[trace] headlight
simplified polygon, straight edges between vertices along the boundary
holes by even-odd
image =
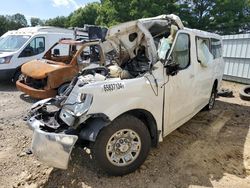
[[[81,102],[76,104],[74,109],[74,113],[76,116],[80,116],[88,111],[92,102],[93,96],[89,94],[81,94],[80,92],[79,96],[79,100],[81,100]]]
[[[5,63],[5,59],[4,58],[0,58],[0,64],[1,64]]]
[[[68,110],[66,111],[71,111],[72,116],[73,114],[78,117],[82,115],[88,111],[91,105],[93,98],[94,97],[90,94],[87,94],[79,93],[76,99],[76,101],[72,103],[72,100],[66,100],[64,107]],[[70,101],[71,101],[71,103],[67,103]]]
[[[9,63],[12,57],[13,56],[6,56],[8,57],[4,57],[0,58],[0,64]]]

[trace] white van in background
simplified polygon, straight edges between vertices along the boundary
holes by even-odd
[[[61,38],[74,38],[74,30],[54,27],[42,26],[44,27],[30,27],[22,28],[17,30],[9,31],[0,37],[0,81],[17,80],[20,74],[20,68],[22,64],[28,61],[35,59],[39,59],[43,57],[45,52],[54,44]]]

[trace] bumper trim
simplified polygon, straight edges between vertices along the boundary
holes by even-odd
[[[42,131],[39,129],[35,129],[32,141],[32,151],[39,161],[43,162],[49,165],[50,166],[62,169],[67,169],[71,152],[78,138],[78,136],[74,135],[58,134],[54,133],[49,133]]]
[[[67,169],[70,157],[70,155],[75,144],[78,139],[78,136],[74,135],[69,135],[62,133],[52,133],[43,131],[39,129],[40,125],[42,125],[42,123],[34,118],[31,118],[28,122],[29,127],[34,130],[34,132],[32,142],[32,147],[31,147],[33,154],[37,157],[39,161],[43,162],[50,166],[62,169]]]

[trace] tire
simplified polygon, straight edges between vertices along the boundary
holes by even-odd
[[[125,115],[118,118],[108,126],[102,129],[98,135],[92,149],[93,157],[97,164],[105,171],[110,175],[119,176],[127,174],[132,172],[136,170],[146,159],[148,155],[151,145],[151,140],[149,132],[147,128],[142,121],[135,117],[130,115]],[[132,142],[134,142],[134,151],[132,148]],[[113,158],[111,157],[113,154]]]
[[[17,80],[21,79],[22,75],[22,74],[21,70],[17,70],[13,77],[12,81],[14,82],[12,83],[16,83]]]
[[[239,95],[242,100],[250,101],[250,85],[244,87],[240,90]]]
[[[70,83],[65,83],[63,84],[59,87],[57,91],[58,95],[63,95],[64,92],[68,87]]]
[[[231,98],[234,97],[233,92],[232,90],[226,89],[221,89],[217,94],[218,96]]]
[[[213,109],[215,102],[215,100],[217,95],[217,91],[215,87],[213,87],[209,100],[209,102],[205,107],[204,109],[205,111],[209,111]]]

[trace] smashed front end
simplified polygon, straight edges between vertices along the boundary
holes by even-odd
[[[67,169],[70,156],[72,150],[77,140],[83,140],[86,138],[86,134],[82,131],[87,125],[92,117],[89,115],[87,113],[91,105],[93,98],[92,94],[82,94],[78,90],[88,83],[87,79],[94,77],[88,76],[83,77],[81,75],[80,78],[76,77],[74,78],[65,92],[63,96],[58,96],[54,98],[50,98],[42,100],[34,104],[31,108],[28,114],[25,119],[30,129],[34,131],[32,143],[32,151],[35,156],[41,161],[49,165],[54,167],[63,169]],[[91,133],[93,135],[90,130],[87,140],[88,138],[91,142]],[[73,101],[72,99],[77,99]]]
[[[35,79],[26,75],[22,75],[24,76],[19,80],[17,80],[16,85],[18,90],[23,92],[34,98],[38,99],[42,99],[55,96],[57,93],[58,92],[54,89],[47,90],[45,89],[47,85],[47,77],[42,79]]]
[[[30,129],[34,131],[32,143],[32,151],[37,158],[41,161],[51,166],[63,169],[67,168],[70,155],[71,151],[77,140],[78,136],[70,132],[70,128],[65,124],[62,123],[58,117],[60,112],[58,108],[58,104],[54,104],[58,99],[49,98],[38,102],[33,105],[26,119],[28,125]]]
[[[48,132],[39,128],[44,125],[38,120],[34,118],[33,118],[28,121],[28,123],[30,127],[34,127],[35,126],[32,143],[32,151],[37,158],[41,161],[51,166],[62,169],[67,169],[68,165],[69,158],[72,150],[78,138],[78,136],[69,134],[63,132],[61,133]]]

